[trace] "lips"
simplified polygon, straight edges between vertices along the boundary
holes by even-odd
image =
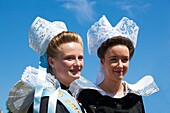
[[[80,73],[81,70],[79,69],[74,69],[69,71],[74,75],[75,75],[79,73]]]
[[[123,74],[123,72],[121,71],[114,71],[119,74]]]
[[[119,74],[123,74],[123,69],[119,70],[115,70],[114,72],[118,73]]]

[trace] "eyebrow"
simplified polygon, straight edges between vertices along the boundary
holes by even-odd
[[[116,56],[111,56],[108,58],[119,58]],[[129,56],[123,56],[120,58],[129,58]]]

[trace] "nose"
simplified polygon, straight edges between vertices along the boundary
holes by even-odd
[[[119,59],[117,67],[118,66],[120,68],[124,67],[123,66],[123,61],[122,63],[121,59]]]
[[[80,61],[81,62],[79,59],[75,59],[74,62],[75,67],[76,66],[80,66],[81,65]]]

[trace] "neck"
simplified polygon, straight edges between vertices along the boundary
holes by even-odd
[[[122,85],[122,81],[109,81],[109,82],[105,80],[100,84],[99,83],[99,87],[106,92],[111,94],[115,94],[119,93],[124,92],[125,89],[123,83]]]
[[[55,73],[52,74],[55,76],[55,80],[56,79],[62,84],[67,87],[69,87],[72,81],[68,79],[63,78],[65,77],[59,76]],[[54,70],[53,72],[55,72]]]
[[[69,87],[69,86],[71,83],[71,81],[68,81],[61,77],[57,76],[54,77],[63,85],[67,87]]]
[[[57,80],[66,87],[70,87],[69,86],[71,83],[67,81],[63,81],[59,79]]]
[[[69,89],[69,86],[65,86],[64,84],[60,83],[61,89],[65,89],[65,90]]]

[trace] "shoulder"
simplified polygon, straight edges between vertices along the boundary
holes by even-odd
[[[85,98],[89,97],[88,98],[94,97],[98,97],[102,96],[97,90],[91,89],[85,89],[81,90],[78,96],[78,98],[80,98],[87,97]]]
[[[97,90],[93,89],[84,89],[80,91],[79,95],[88,94],[94,94],[101,95]]]
[[[79,102],[83,104],[93,104],[97,102],[98,101],[96,100],[102,96],[97,90],[91,89],[83,89],[79,94],[77,99],[78,99]]]

